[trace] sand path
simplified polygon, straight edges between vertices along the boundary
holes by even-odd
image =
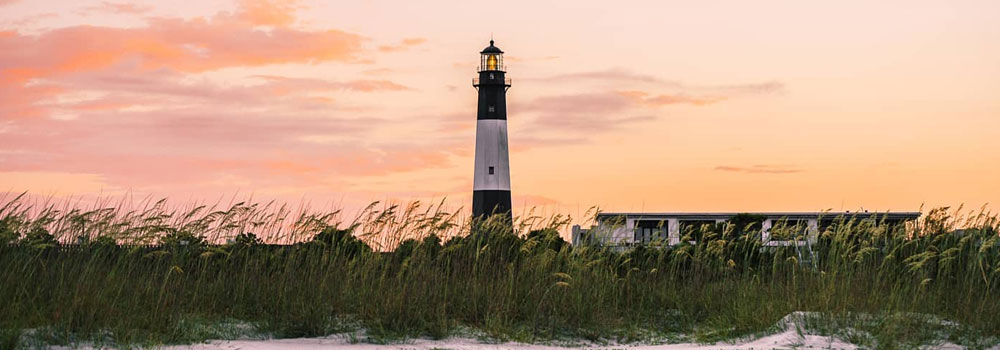
[[[263,340],[215,341],[204,344],[167,347],[171,350],[306,350],[333,349],[366,350],[423,350],[442,349],[465,350],[497,350],[501,349],[524,350],[566,350],[570,347],[516,343],[486,344],[474,339],[466,338],[454,338],[439,340],[418,339],[402,344],[383,345],[373,344],[351,344],[347,338],[342,336],[332,336],[334,337]],[[809,335],[799,336],[793,329],[747,342],[734,344],[722,343],[708,345],[687,343],[681,344],[647,345],[617,345],[601,346],[593,345],[572,348],[591,349],[667,350],[707,350],[712,349],[733,350],[790,349],[857,349],[857,347],[833,338]]]

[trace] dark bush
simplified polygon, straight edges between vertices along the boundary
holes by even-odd
[[[549,249],[555,251],[559,251],[568,244],[560,235],[556,228],[546,228],[544,229],[534,230],[530,231],[526,238],[527,241],[535,241],[537,245],[536,248],[543,249]]]
[[[263,244],[262,240],[255,235],[254,233],[250,232],[245,232],[235,236],[230,243],[230,245],[235,246],[242,246],[244,247],[255,246]]]
[[[21,244],[39,248],[45,248],[58,246],[59,242],[44,227],[36,226],[31,229],[20,241]]]
[[[327,249],[335,250],[349,257],[355,256],[359,254],[373,252],[370,246],[353,235],[354,225],[345,229],[341,229],[336,227],[329,227],[323,230],[314,237],[310,244],[324,247]]]
[[[162,236],[159,242],[160,245],[172,247],[200,247],[205,245],[205,241],[203,237],[194,235],[191,233],[184,231],[175,231],[163,236]]]

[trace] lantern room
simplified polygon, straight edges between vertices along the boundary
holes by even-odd
[[[490,39],[490,45],[481,51],[481,64],[479,68],[479,72],[486,71],[504,71],[503,60],[503,51],[494,45],[494,41]]]

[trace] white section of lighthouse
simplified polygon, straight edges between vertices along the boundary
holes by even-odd
[[[478,105],[476,135],[476,149],[474,174],[473,217],[484,218],[494,214],[501,214],[511,218],[511,191],[509,157],[507,135],[506,91],[510,86],[510,82],[506,79],[503,63],[503,51],[496,47],[491,39],[490,45],[481,52],[481,62],[479,68],[479,77],[473,84],[478,90]]]

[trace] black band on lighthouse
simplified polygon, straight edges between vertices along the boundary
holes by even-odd
[[[475,190],[473,197],[473,212],[475,216],[486,216],[494,214],[503,214],[511,212],[511,192],[502,190]]]
[[[480,71],[477,87],[479,92],[478,101],[478,109],[477,120],[490,119],[501,119],[506,120],[506,103],[505,94],[506,90],[510,85],[506,83],[505,72],[501,71]]]

